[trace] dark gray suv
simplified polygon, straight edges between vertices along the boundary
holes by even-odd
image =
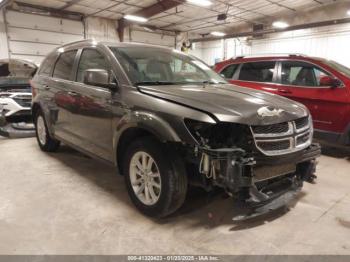
[[[62,141],[80,151],[118,167],[120,174],[124,175],[130,198],[138,209],[148,216],[163,217],[177,210],[184,202],[188,185],[199,186],[209,191],[219,186],[235,199],[234,203],[242,209],[240,219],[264,213],[287,204],[302,187],[303,182],[314,178],[315,159],[320,153],[319,145],[312,144],[313,126],[308,110],[302,105],[282,97],[263,92],[232,86],[200,60],[177,51],[154,46],[125,43],[97,43],[93,41],[82,41],[63,46],[51,52],[43,62],[32,82],[33,101],[32,108],[38,143],[42,150],[50,152],[56,151]]]

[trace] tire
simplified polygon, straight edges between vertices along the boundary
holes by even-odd
[[[147,137],[134,141],[127,149],[122,162],[122,170],[129,195],[134,205],[144,214],[150,217],[159,218],[169,215],[181,207],[185,200],[187,189],[187,177],[183,161],[174,153],[166,149],[164,144],[151,137]],[[139,168],[142,164],[144,155],[147,162],[149,165],[146,173]],[[143,190],[141,181],[143,181],[144,186]],[[141,194],[137,194],[140,189]],[[148,192],[148,202],[146,190]],[[153,160],[153,165],[151,160]]]
[[[35,122],[34,120],[35,126],[35,131],[38,144],[41,150],[47,152],[56,152],[58,149],[60,145],[60,141],[57,140],[51,137],[48,131],[48,130],[45,118],[42,112],[40,110],[35,116]]]

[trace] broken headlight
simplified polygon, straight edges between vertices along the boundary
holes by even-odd
[[[214,149],[221,148],[228,148],[237,147],[245,149],[252,144],[252,138],[251,133],[248,126],[234,123],[221,122],[214,124],[198,121],[190,119],[185,119],[185,124],[187,128],[200,145]]]

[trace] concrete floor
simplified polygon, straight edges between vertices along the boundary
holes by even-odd
[[[306,184],[295,207],[286,213],[278,213],[243,223],[232,223],[231,218],[231,199],[225,199],[219,194],[212,196],[199,192],[192,192],[184,207],[175,215],[164,220],[156,221],[147,218],[138,213],[129,200],[122,177],[116,175],[112,168],[90,159],[66,147],[54,154],[47,154],[40,151],[34,138],[16,140],[0,139],[0,254],[174,254],[178,253],[195,254],[350,254],[350,160],[346,155],[334,157],[322,156],[319,161],[318,172],[319,179],[316,185]]]

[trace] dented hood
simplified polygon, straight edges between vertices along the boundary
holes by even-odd
[[[170,85],[148,86],[139,86],[139,89],[142,93],[150,95],[189,107],[195,109],[206,112],[214,118],[220,121],[227,122],[232,122],[251,125],[266,125],[294,120],[308,115],[308,110],[301,104],[283,97],[265,92],[247,88],[240,87],[228,84],[224,85]],[[260,116],[257,111],[263,107],[267,107],[271,110],[279,111],[279,115],[269,116]]]

